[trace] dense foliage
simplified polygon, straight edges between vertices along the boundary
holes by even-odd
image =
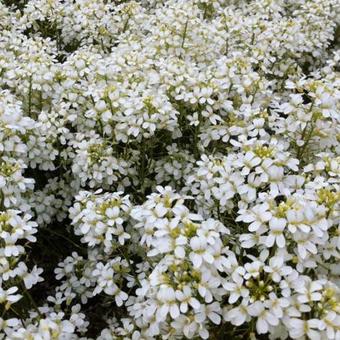
[[[340,339],[340,143],[339,2],[335,0],[174,0],[152,1],[68,0],[0,0],[0,339],[53,339],[268,339]]]

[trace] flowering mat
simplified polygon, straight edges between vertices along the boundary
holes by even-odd
[[[47,340],[96,339],[100,340],[227,339],[285,339],[340,340],[340,19],[339,0],[152,0],[130,1],[98,0],[0,0],[0,339]]]

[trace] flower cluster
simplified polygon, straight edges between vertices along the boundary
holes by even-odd
[[[5,0],[0,3],[0,339],[106,339],[299,339],[340,340],[340,140],[339,7],[336,0],[248,0],[163,0]]]

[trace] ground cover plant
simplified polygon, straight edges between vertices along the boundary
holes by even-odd
[[[340,339],[340,149],[339,2],[335,0],[174,0],[152,1],[68,0],[0,0],[0,339],[55,339],[146,339]]]

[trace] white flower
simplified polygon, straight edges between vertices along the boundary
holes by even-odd
[[[156,316],[158,321],[164,321],[168,313],[174,319],[176,319],[180,314],[180,310],[177,302],[176,301],[176,294],[174,290],[170,287],[161,287],[157,294],[157,298],[160,304],[160,306],[157,311]]]
[[[236,164],[242,167],[241,175],[245,176],[249,174],[251,170],[251,169],[255,168],[259,163],[260,165],[261,160],[260,158],[256,156],[253,152],[247,152],[242,158],[238,160]]]
[[[284,1],[278,0],[248,2],[212,0],[116,1],[98,0],[31,0],[27,1],[0,1],[0,298],[1,305],[0,338],[45,340],[83,338],[90,333],[95,338],[133,340],[204,338],[265,337],[271,339],[340,339],[339,298],[340,219],[339,72],[340,53],[337,47],[338,8],[335,0]],[[93,310],[99,310],[103,329],[98,328]],[[42,286],[42,267],[48,271]],[[54,269],[56,281],[48,273]],[[53,268],[57,258],[63,259]],[[40,295],[40,286],[47,290]]]
[[[5,309],[7,309],[9,308],[11,304],[15,303],[21,299],[22,297],[22,295],[18,294],[14,294],[18,291],[18,287],[13,286],[13,287],[10,288],[6,290],[1,287],[0,288],[0,302],[1,304],[5,304]]]
[[[240,276],[234,275],[233,276],[233,280],[234,278],[235,282],[223,282],[223,288],[230,292],[229,298],[228,301],[230,304],[233,304],[241,297],[245,298],[249,296],[249,291],[244,285],[243,280]]]
[[[246,268],[246,273],[243,277],[247,280],[251,278],[251,277],[256,278],[260,275],[260,271],[261,271],[263,267],[263,263],[259,261],[253,261],[255,262],[247,263],[244,266],[245,270]]]
[[[283,317],[284,311],[289,305],[289,299],[285,298],[278,298],[275,293],[274,294],[273,292],[269,294],[269,300],[266,300],[265,303],[266,308],[279,319],[281,319]]]
[[[289,277],[293,271],[291,267],[287,266],[284,265],[284,260],[282,256],[275,256],[271,258],[270,258],[268,266],[264,266],[264,271],[271,274],[272,281],[280,283],[284,281],[281,281],[282,277],[286,279],[287,279],[287,275]]]
[[[195,317],[196,321],[202,322],[206,320],[206,318],[207,318],[213,322],[214,324],[219,325],[221,322],[221,318],[220,313],[221,315],[221,309],[219,303],[215,302],[214,303],[206,305],[201,305]]]
[[[26,272],[28,273],[24,276],[23,277],[24,283],[27,289],[33,288],[32,287],[32,286],[38,283],[43,281],[43,279],[40,275],[43,271],[43,269],[36,266],[34,266],[31,272]]]
[[[250,223],[248,227],[249,231],[254,232],[258,230],[261,227],[265,226],[268,221],[272,218],[272,214],[270,213],[269,208],[267,204],[263,204],[261,205],[257,205],[253,207],[250,211],[240,211],[240,215],[236,218],[236,221],[242,221],[246,223]]]
[[[269,327],[272,326],[276,326],[279,324],[279,320],[277,316],[270,311],[272,310],[265,309],[264,304],[258,301],[249,306],[248,310],[250,315],[253,316],[257,317],[256,325],[256,329],[259,334],[263,334],[268,333]]]
[[[306,335],[311,339],[320,339],[320,334],[319,329],[321,324],[320,320],[315,319],[305,320],[301,320],[296,318],[292,318],[289,322],[289,334],[293,339],[297,339],[302,337]]]
[[[205,238],[194,236],[190,241],[190,246],[192,250],[192,251],[189,255],[189,257],[193,264],[196,268],[200,267],[203,262],[204,261],[211,264],[214,262],[214,258],[210,252],[210,248]]]
[[[340,317],[336,312],[332,311],[329,311],[325,316],[321,318],[321,322],[319,326],[319,330],[324,330],[328,339],[336,339],[339,335]]]
[[[192,292],[190,288],[191,287],[185,286],[182,291],[177,290],[175,293],[176,293],[176,296],[177,300],[181,302],[180,305],[180,309],[181,313],[186,313],[188,310],[188,308],[189,304],[192,308],[196,309],[198,309],[200,308],[200,304],[198,300],[196,298],[192,297]]]
[[[233,325],[238,326],[242,325],[245,322],[249,319],[248,305],[248,301],[245,299],[243,299],[240,305],[230,310],[225,311],[224,316],[225,320],[231,322]]]
[[[270,229],[269,234],[266,238],[265,245],[268,247],[272,247],[276,242],[276,245],[280,248],[281,248],[285,247],[286,241],[285,243],[284,230],[286,223],[285,219],[273,217],[269,222],[269,225]]]
[[[299,303],[303,303],[322,300],[321,299],[322,296],[320,291],[324,288],[320,282],[316,281],[305,280],[304,285],[299,286],[294,289],[299,293],[298,298]]]

